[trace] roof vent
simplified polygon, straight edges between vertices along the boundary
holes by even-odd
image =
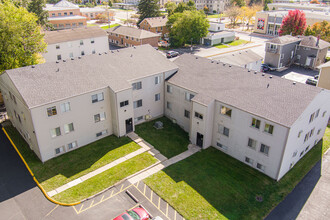
[[[72,58],[71,56],[71,60],[74,60],[73,56]]]
[[[217,64],[220,64],[220,62],[217,62]]]
[[[133,54],[131,54],[130,57],[133,57]]]
[[[33,68],[35,68],[35,65],[30,66]]]
[[[223,63],[223,67],[224,66],[227,64]]]
[[[102,55],[102,53],[99,53],[99,55]]]
[[[55,71],[58,72],[59,72],[59,68]]]
[[[197,55],[196,58],[197,59],[198,59]]]
[[[264,72],[263,74],[262,72],[262,76],[265,76]]]
[[[269,88],[269,82],[267,85],[267,88]]]
[[[59,63],[58,59],[56,62],[57,63]]]
[[[272,76],[271,76],[268,78],[272,79]]]
[[[81,59],[83,57],[79,56],[78,55],[78,59]]]
[[[64,60],[63,58],[63,62],[66,62],[65,58]]]
[[[114,51],[111,51],[111,53],[114,53]]]
[[[250,69],[248,69],[248,72],[250,72]]]
[[[293,85],[296,85],[296,82],[293,82]]]
[[[104,54],[107,54],[107,52],[104,52]]]
[[[118,52],[119,52],[118,48],[117,51]]]
[[[214,60],[211,60],[211,63],[214,63]]]
[[[135,48],[137,47],[133,46],[134,49],[137,49]]]
[[[254,74],[257,74],[257,71],[255,71]]]
[[[228,66],[231,67],[231,65]]]

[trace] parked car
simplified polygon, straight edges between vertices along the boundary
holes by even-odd
[[[150,217],[146,210],[140,207],[139,207],[131,210],[129,210],[121,214],[112,220],[149,220]]]
[[[261,64],[261,71],[264,72],[272,71],[276,70],[276,68],[271,66],[268,64]]]
[[[317,77],[313,76],[315,77],[310,77],[306,80],[306,84],[307,84],[311,85],[316,86],[318,81],[316,78],[318,78],[318,74]]]
[[[168,51],[166,54],[167,58],[170,58],[178,56],[180,54],[176,51]]]

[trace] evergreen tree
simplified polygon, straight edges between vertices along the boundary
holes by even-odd
[[[137,24],[139,25],[143,19],[151,17],[157,17],[161,15],[160,11],[159,10],[159,3],[158,5],[159,0],[140,0],[140,1],[138,5],[138,12],[140,15],[139,20]]]
[[[47,24],[48,20],[48,12],[42,9],[45,7],[45,0],[31,0],[28,4],[27,10],[32,13],[34,13],[37,17],[38,18],[37,23],[42,26],[45,26]]]

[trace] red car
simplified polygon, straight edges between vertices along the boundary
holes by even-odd
[[[135,208],[131,210],[127,211],[124,213],[123,213],[117,217],[112,220],[149,220],[149,215],[145,209],[138,207],[140,208]]]

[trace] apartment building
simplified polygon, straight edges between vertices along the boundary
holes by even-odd
[[[30,147],[43,162],[69,151],[73,150],[111,134],[122,136],[134,130],[134,125],[154,117],[164,115],[164,80],[178,70],[177,66],[167,59],[161,54],[148,45],[138,46],[104,54],[97,54],[85,56],[64,62],[51,62],[33,66],[29,66],[5,71],[0,77],[0,85],[9,118]]]
[[[160,37],[161,36],[152,32],[139,29],[133,27],[123,26],[115,26],[117,27],[110,28],[106,30],[108,34],[109,42],[111,44],[112,44],[123,47],[129,47],[141,45],[145,44],[149,44],[154,47],[158,47],[158,42]]]
[[[330,43],[317,38],[313,36],[293,36],[288,35],[274,38],[266,42],[265,49],[265,63],[269,64],[279,69],[283,67],[288,66],[294,64],[314,69],[315,68],[325,62],[325,60]]]
[[[47,53],[44,53],[43,56],[46,62],[53,62],[57,61],[66,60],[77,57],[91,54],[95,54],[107,52],[109,50],[108,37],[106,32],[101,28],[96,26],[94,27],[90,27],[71,29],[62,30],[54,31],[46,31],[44,39],[47,44]]]
[[[177,73],[165,82],[166,89],[165,98],[165,115],[173,120],[189,133],[190,141],[203,149],[212,146],[258,170],[276,180],[280,179],[323,137],[329,117],[330,107],[330,92],[319,88],[306,85],[293,83],[288,80],[255,71],[251,71],[238,67],[187,54],[184,54],[173,62],[180,68]]]
[[[168,37],[169,32],[166,26],[166,24],[168,20],[166,16],[162,16],[160,17],[156,17],[146,18],[140,23],[139,28],[143,30],[149,31],[154,33],[159,34],[163,37]]]
[[[217,13],[223,13],[230,4],[230,0],[194,0],[196,7],[197,10],[203,10],[205,6],[209,9],[209,13],[213,13],[214,11]],[[182,2],[189,2],[189,0],[185,0]]]

